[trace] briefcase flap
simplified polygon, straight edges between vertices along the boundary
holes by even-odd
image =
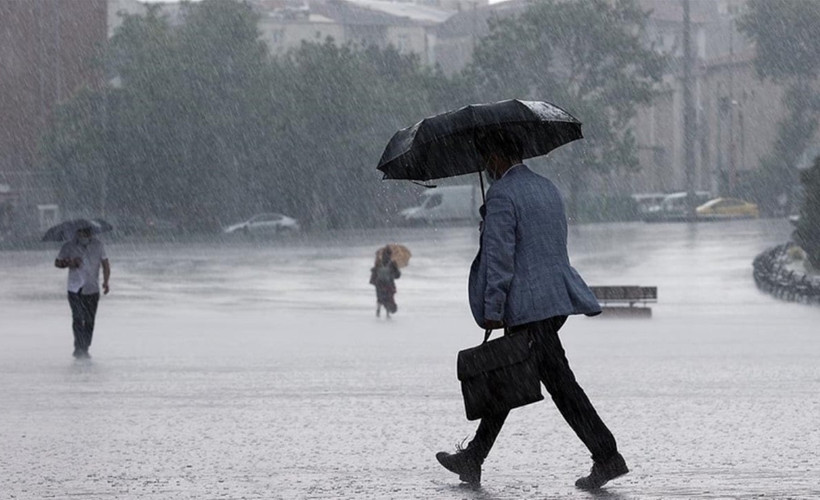
[[[523,362],[530,356],[530,340],[529,335],[522,333],[508,335],[489,341],[478,346],[460,351],[457,358],[457,377],[461,382],[481,374],[507,366]]]

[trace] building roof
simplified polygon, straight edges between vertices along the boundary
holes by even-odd
[[[434,7],[406,1],[364,0],[347,0],[349,2],[362,7],[381,12],[397,17],[404,17],[420,23],[442,23],[455,14],[455,12]]]
[[[447,38],[452,37],[476,35],[482,35],[488,32],[487,22],[492,16],[506,17],[521,14],[531,4],[531,0],[510,0],[493,4],[477,6],[473,9],[466,10],[456,13],[435,29],[438,36]]]
[[[448,18],[437,30],[439,36],[448,37],[467,36],[474,33],[480,35],[487,31],[487,21],[494,15],[505,17],[521,14],[532,4],[534,0],[509,0],[487,5],[478,6],[474,9],[464,10]],[[640,7],[645,11],[650,12],[650,19],[662,22],[683,23],[683,11],[680,0],[639,0]],[[712,0],[695,0],[691,3],[690,18],[694,24],[713,22],[720,13],[716,2]],[[742,0],[730,0],[735,4],[742,3]]]
[[[720,15],[728,15],[728,9],[733,9],[746,0],[730,0],[722,4],[713,0],[692,0],[690,4],[690,22],[697,24],[703,24],[712,22]],[[683,23],[683,3],[679,0],[639,0],[639,4],[642,9],[650,12],[650,18],[656,21],[662,21],[674,23]],[[721,12],[722,8],[726,8],[726,12]]]
[[[379,0],[321,0],[310,3],[310,11],[335,20],[341,24],[359,26],[396,26],[427,25],[437,24],[448,18],[453,13],[432,7],[406,2],[398,2]]]

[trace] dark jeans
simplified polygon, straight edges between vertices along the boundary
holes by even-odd
[[[394,285],[388,285],[376,284],[376,291],[377,303],[384,306],[387,312],[392,313],[390,314],[397,312],[397,304],[395,303],[394,296],[396,289]]]
[[[604,462],[617,454],[617,447],[614,437],[598,415],[585,393],[576,380],[567,360],[557,332],[567,319],[564,315],[511,328],[509,334],[531,334],[533,341],[533,348],[539,367],[539,378],[546,388],[563,417],[590,451],[594,462]],[[468,451],[473,452],[482,461],[489,453],[509,413],[509,411],[490,417],[482,418],[474,438],[468,446]]]
[[[75,350],[87,351],[90,346],[92,340],[94,325],[98,302],[100,297],[99,293],[86,295],[79,293],[68,292],[68,299],[72,314],[73,324],[74,344]]]

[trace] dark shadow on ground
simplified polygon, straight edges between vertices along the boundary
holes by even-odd
[[[630,497],[628,497],[616,492],[607,491],[606,489],[601,489],[596,491],[586,492],[590,497],[599,500],[626,500]]]

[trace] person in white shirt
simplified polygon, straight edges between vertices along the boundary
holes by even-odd
[[[105,295],[109,293],[110,264],[102,242],[93,236],[91,227],[78,229],[75,237],[62,246],[55,261],[55,267],[62,269],[68,268],[68,300],[72,312],[75,358],[89,358],[88,350],[91,344],[97,307],[100,295],[99,276],[100,266],[103,271],[103,281],[102,288]]]

